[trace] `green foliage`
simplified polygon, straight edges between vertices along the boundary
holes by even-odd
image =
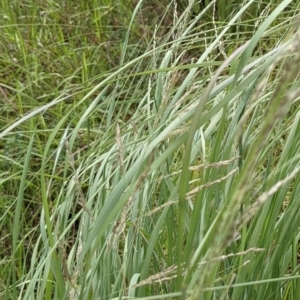
[[[0,174],[0,299],[290,299],[296,299],[300,293],[298,252],[300,210],[299,159],[300,124],[299,97],[300,34],[297,20],[298,4],[290,0],[265,2],[257,1],[162,1],[154,5],[145,1],[1,1],[0,89],[1,97]]]

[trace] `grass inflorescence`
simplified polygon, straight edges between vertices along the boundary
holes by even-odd
[[[163,1],[156,3],[145,1],[1,1],[0,8],[1,19],[0,72],[1,79],[0,186],[0,299],[296,299],[300,293],[299,257],[300,183],[299,73],[300,57],[299,5],[294,1],[180,1]]]

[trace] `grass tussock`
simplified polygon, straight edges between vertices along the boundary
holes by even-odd
[[[292,0],[276,1],[162,1],[155,4],[150,1],[4,1],[0,1],[1,29],[0,62],[1,127],[0,138],[0,299],[297,299],[300,292],[299,257],[300,220],[299,111],[300,84],[299,75],[300,56],[299,5]]]

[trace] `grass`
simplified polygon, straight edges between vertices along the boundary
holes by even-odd
[[[299,5],[291,0],[279,1],[191,1],[162,1],[154,5],[145,1],[90,1],[23,1],[19,4],[2,1],[0,6],[2,38],[0,60],[1,72],[0,193],[0,264],[0,299],[277,299],[297,299],[300,292],[299,258],[299,157],[299,71],[300,53],[298,22]]]

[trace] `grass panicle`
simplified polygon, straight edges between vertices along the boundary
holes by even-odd
[[[296,299],[300,293],[299,240],[300,150],[299,73],[300,58],[299,3],[290,0],[254,1],[138,1],[26,1],[12,2],[0,0],[0,29],[2,38],[0,60],[1,129],[0,134],[0,254],[0,299],[74,299],[78,300],[163,299]]]

